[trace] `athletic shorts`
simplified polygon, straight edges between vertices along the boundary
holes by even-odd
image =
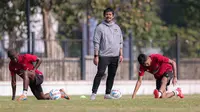
[[[33,94],[37,99],[41,99],[41,92],[43,92],[41,85],[42,84],[44,79],[43,76],[44,75],[35,74],[35,80],[30,82],[30,84],[29,85],[31,90]]]
[[[158,79],[156,81],[156,89],[159,90],[161,86],[162,82],[162,79],[164,77],[168,78],[167,79],[167,83],[168,82],[166,86],[166,90],[167,90],[167,86],[170,85],[171,80],[173,77],[173,72],[171,71],[167,72],[165,72],[162,77],[162,78]]]

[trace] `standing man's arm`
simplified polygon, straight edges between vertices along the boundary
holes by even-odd
[[[120,56],[123,56],[123,48],[120,48]]]
[[[119,56],[120,54],[119,61],[122,62],[123,60],[123,37],[121,32],[120,43],[120,49]]]
[[[12,72],[11,73],[11,79],[12,93],[12,100],[15,100],[16,88],[16,74]]]
[[[99,47],[100,49],[99,45],[100,47],[101,35],[101,31],[99,27],[100,26],[97,26],[94,33],[93,44],[94,42],[94,57],[93,61],[95,65],[98,65],[99,57]]]

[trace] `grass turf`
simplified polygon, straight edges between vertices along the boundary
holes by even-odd
[[[28,100],[26,101],[19,102],[15,101],[11,101],[11,97],[0,97],[0,112],[200,112],[200,95],[189,95],[182,99],[178,98],[162,99],[154,99],[153,96],[138,96],[133,100],[129,98],[132,96],[124,96],[120,99],[116,100],[105,100],[104,101],[103,96],[97,96],[97,98],[94,102],[89,100],[89,96],[85,96],[88,98],[82,99],[79,97],[81,96],[72,96],[70,101],[62,99],[57,100],[41,101],[43,100],[38,101],[33,97],[28,97]]]

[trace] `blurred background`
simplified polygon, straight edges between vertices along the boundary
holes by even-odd
[[[200,20],[200,2],[197,0],[1,0],[0,3],[0,56],[0,81],[10,81],[10,73],[8,68],[9,60],[6,53],[7,49],[13,48],[22,54],[27,53],[34,54],[43,59],[43,62],[39,68],[39,70],[43,72],[45,77],[45,81],[70,81],[85,80],[92,81],[96,73],[96,67],[93,63],[93,36],[95,28],[103,19],[103,10],[108,7],[115,9],[115,21],[122,29],[124,40],[123,46],[124,58],[124,62],[120,64],[117,73],[116,80],[137,80],[138,73],[137,75],[138,68],[137,57],[139,53],[151,54],[152,53],[160,53],[176,61],[178,66],[178,78],[182,80],[200,80]],[[145,75],[144,80],[150,80],[154,79],[152,75]]]

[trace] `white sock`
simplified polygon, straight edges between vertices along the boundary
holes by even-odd
[[[175,95],[176,96],[180,93],[176,90],[173,91]]]
[[[179,92],[176,90],[177,91],[175,91],[178,96]]]
[[[162,94],[159,90],[159,98],[160,96],[161,98]]]
[[[25,89],[23,92],[24,97],[25,96],[27,96],[27,91]]]

